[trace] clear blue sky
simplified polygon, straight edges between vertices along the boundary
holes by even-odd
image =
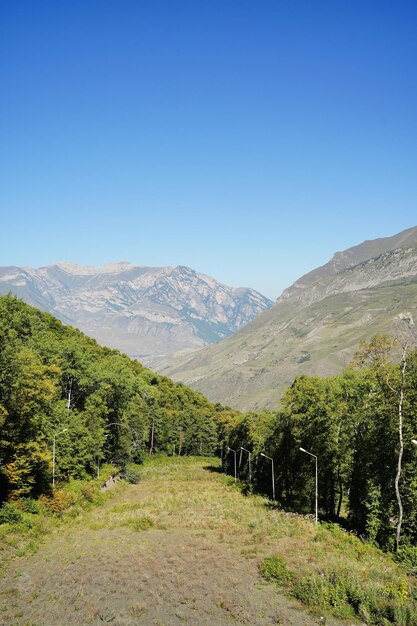
[[[0,265],[42,265],[61,260],[97,265],[121,259],[144,265],[187,265],[234,286],[253,286],[272,298],[303,273],[327,261],[334,252],[370,238],[389,235],[417,224],[417,1],[214,0],[207,2],[172,0],[26,1],[0,3],[0,195],[1,227]]]

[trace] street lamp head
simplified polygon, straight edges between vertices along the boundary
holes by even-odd
[[[261,452],[260,455],[260,456],[265,457],[267,456],[265,454]]]
[[[417,445],[417,440],[415,439],[413,439],[411,440],[413,444]]]
[[[67,429],[69,428],[66,428],[58,432],[56,432],[54,433],[54,437],[56,437],[61,434],[69,430]]]
[[[300,447],[299,450],[306,453],[307,452],[304,448]]]

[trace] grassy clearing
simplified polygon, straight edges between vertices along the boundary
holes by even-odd
[[[241,485],[234,486],[233,479],[217,473],[212,459],[154,459],[147,462],[142,471],[143,478],[151,481],[153,487],[144,493],[140,503],[124,503],[111,508],[107,515],[107,524],[116,529],[121,523],[133,528],[146,518],[156,529],[185,528],[192,530],[219,532],[219,541],[233,545],[239,542],[241,554],[247,559],[256,559],[278,557],[287,574],[281,579],[276,576],[274,580],[301,602],[320,611],[327,611],[340,618],[348,619],[357,618],[369,624],[417,624],[416,591],[415,581],[386,554],[332,524],[322,524],[316,527],[311,520],[299,515],[284,513],[271,506],[271,502],[260,496],[243,497],[241,493]],[[213,468],[208,472],[192,471],[205,465]]]
[[[411,577],[387,555],[333,525],[316,526],[310,518],[281,512],[264,497],[242,495],[241,486],[219,472],[217,461],[210,458],[163,458],[153,457],[141,469],[141,482],[114,491],[111,498],[99,507],[88,505],[69,517],[36,554],[15,560],[0,593],[5,624],[97,624],[108,621],[114,624],[292,624],[300,626],[322,623],[319,618],[327,615],[327,624],[353,623],[411,626],[417,625],[415,608],[416,588],[415,579]],[[301,611],[291,598],[303,603],[312,613]]]
[[[74,480],[58,488],[49,496],[42,496],[38,501],[30,498],[8,503],[0,510],[0,573],[5,570],[8,560],[12,557],[17,557],[36,552],[44,539],[55,529],[63,524],[69,524],[72,520],[76,520],[92,507],[99,506],[112,497],[111,493],[101,491],[102,484],[117,470],[113,465],[104,465],[101,474],[101,478],[87,481],[79,480]]]
[[[232,479],[212,472],[211,480],[204,475],[193,475],[188,469],[199,462],[193,459],[187,459],[182,462],[161,463],[156,460],[146,465],[143,474],[151,476],[155,482],[155,493],[142,501],[141,515],[145,510],[156,526],[166,527],[168,519],[171,527],[186,525],[190,528],[213,530],[220,532],[220,541],[235,543],[238,537],[242,554],[247,558],[262,558],[260,568],[264,575],[272,555],[275,560],[275,576],[265,576],[274,580],[289,593],[309,607],[325,611],[344,619],[357,618],[368,624],[396,624],[410,626],[417,624],[417,587],[415,578],[410,576],[387,555],[333,524],[322,524],[317,527],[311,520],[299,515],[285,513],[274,508],[271,502],[260,496],[242,497],[239,484],[236,488]],[[204,480],[204,489],[187,493],[187,480]],[[228,485],[228,490],[219,489],[219,484]]]

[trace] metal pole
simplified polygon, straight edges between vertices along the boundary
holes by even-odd
[[[315,521],[317,525],[318,523],[318,460],[316,455],[315,458],[315,492],[316,490],[315,497]]]
[[[234,468],[235,480],[235,484],[237,481],[237,453],[235,449],[234,452]]]
[[[56,436],[54,433],[53,438],[53,464],[52,473],[52,477],[53,489],[55,485],[55,440]]]
[[[299,450],[307,454],[315,459],[315,523],[318,524],[318,459],[317,455],[315,455],[301,447],[300,446]]]
[[[153,451],[154,443],[154,434],[155,420],[155,416],[153,415],[152,427],[151,434],[151,443],[150,448],[149,455],[152,455]]]
[[[243,450],[247,452],[248,454],[248,462],[249,480],[249,485],[251,490],[252,483],[251,476],[251,452],[243,447],[242,446],[240,447],[241,451],[241,455]]]
[[[235,484],[237,481],[237,451],[233,449],[231,449],[228,445],[227,450],[234,453],[234,472]]]
[[[71,400],[72,382],[72,377],[70,380],[70,384],[68,393],[67,406],[67,419],[69,419],[69,415],[71,406]]]

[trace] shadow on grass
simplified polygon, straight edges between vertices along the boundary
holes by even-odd
[[[214,473],[220,474],[224,474],[224,471],[222,467],[220,466],[209,465],[207,466],[203,466],[203,469]]]
[[[314,514],[310,511],[301,507],[283,503],[272,499],[271,494],[258,489],[255,485],[250,486],[247,482],[238,478],[237,483],[234,483],[234,475],[225,472],[223,466],[207,465],[203,469],[223,476],[230,479],[230,485],[236,484],[243,496],[257,495],[269,499],[264,503],[264,507],[268,510],[272,510],[279,511],[308,518],[314,519]],[[332,518],[325,515],[319,511],[319,523],[336,523],[344,529],[350,532],[351,526],[346,518]]]
[[[236,485],[239,489],[242,495],[246,496],[253,495],[258,492],[246,482],[238,477],[236,484],[234,478],[234,474],[226,473],[221,466],[214,466],[210,465],[208,466],[204,466],[203,469],[220,475],[230,480],[230,485]]]
[[[265,496],[270,498],[268,500],[264,505],[267,510],[275,510],[294,515],[300,515],[298,516],[314,519],[314,513],[311,513],[308,509],[304,509],[296,505],[292,506],[289,503],[285,504],[276,500],[272,500],[271,496]],[[321,521],[321,517],[319,514],[319,520]]]

